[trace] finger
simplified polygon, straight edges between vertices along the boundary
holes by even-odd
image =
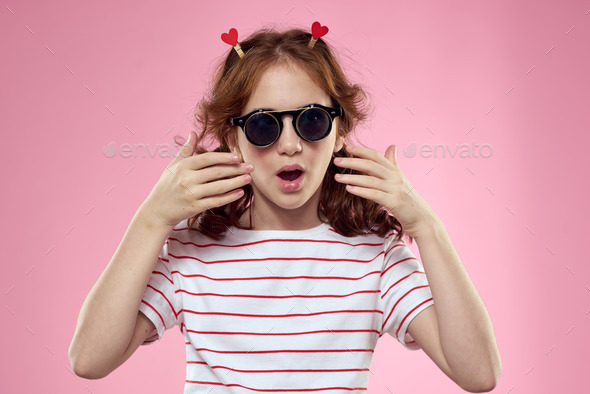
[[[393,204],[389,201],[390,195],[387,193],[383,192],[379,190],[357,186],[347,185],[346,190],[350,193],[366,199],[374,201],[382,206],[386,207]]]
[[[198,188],[191,187],[192,190],[198,190],[198,195],[195,195],[196,198],[202,199],[214,196],[223,194],[235,189],[239,188],[251,182],[251,176],[248,174],[244,174],[233,178],[214,181],[209,183],[203,184]]]
[[[339,157],[334,159],[334,164],[340,167],[347,168],[363,172],[370,175],[384,180],[389,178],[387,172],[390,171],[390,168],[386,168],[382,165],[375,162],[371,160],[363,158],[349,158]],[[388,164],[391,166],[391,163]]]
[[[241,161],[238,155],[230,152],[207,152],[201,154],[192,156],[187,158],[183,161],[183,165],[188,169],[194,170],[198,170],[218,164],[236,164]]]
[[[199,183],[207,183],[209,182],[247,173],[251,173],[253,171],[253,167],[251,164],[243,163],[238,163],[234,164],[220,164],[208,167],[197,171],[198,176],[195,177],[195,181]]]
[[[187,140],[175,158],[174,157],[173,163],[180,161],[181,159],[189,157],[193,155],[196,143],[196,139],[192,130],[191,132],[190,130],[189,135]]]
[[[340,174],[336,174],[334,179],[338,182],[350,185],[373,189],[382,191],[388,193],[389,191],[387,187],[389,184],[388,182],[384,182],[380,179],[376,178],[372,176],[362,175]]]
[[[390,145],[387,149],[385,153],[385,158],[395,165],[393,166],[398,166],[397,158],[396,153],[397,155],[397,149],[396,145]]]
[[[239,199],[244,195],[244,191],[241,189],[236,189],[229,192],[222,194],[208,197],[203,199],[198,202],[206,208],[204,210],[223,206],[228,204]]]
[[[351,145],[346,147],[347,151],[354,156],[371,160],[382,165],[387,168],[392,168],[392,163],[388,160],[382,155],[378,152],[372,149],[363,146],[357,145]]]

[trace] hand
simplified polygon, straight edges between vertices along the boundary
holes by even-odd
[[[335,174],[336,181],[347,184],[346,189],[350,193],[376,202],[389,211],[400,223],[405,233],[416,239],[422,232],[427,230],[438,218],[434,212],[415,190],[398,166],[396,155],[396,146],[391,144],[386,151],[385,157],[374,150],[361,146],[346,146],[347,152],[358,157],[348,158],[335,158],[334,162],[337,166],[356,170],[367,175]]]
[[[243,163],[239,157],[232,153],[226,152],[208,152],[201,154],[193,154],[196,146],[196,135],[191,131],[187,141],[178,154],[166,168],[161,177],[142,205],[140,209],[150,215],[159,222],[172,228],[182,221],[208,209],[225,205],[239,199],[243,194],[243,190],[237,189],[251,182],[250,172],[254,170],[252,165]],[[220,178],[232,177],[227,179]]]

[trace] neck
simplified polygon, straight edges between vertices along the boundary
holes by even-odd
[[[239,220],[244,225],[250,224],[250,209],[252,212],[252,226],[254,230],[302,230],[312,228],[318,226],[322,223],[317,214],[319,205],[320,189],[314,195],[300,207],[291,209],[282,208],[276,205],[258,193],[254,192],[254,199],[251,205]]]

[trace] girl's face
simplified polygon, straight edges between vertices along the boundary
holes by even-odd
[[[333,154],[344,146],[337,134],[339,117],[335,118],[329,135],[321,141],[307,142],[297,135],[292,123],[292,116],[286,115],[282,118],[283,128],[279,138],[274,144],[263,148],[255,146],[248,142],[242,130],[237,125],[234,129],[237,145],[230,140],[230,147],[242,155],[243,161],[254,166],[251,183],[254,195],[253,212],[253,220],[255,227],[261,227],[257,223],[256,216],[272,223],[274,219],[289,216],[305,219],[310,226],[318,224],[317,210],[320,194],[320,187]],[[305,105],[315,103],[331,107],[335,105],[331,100],[328,94],[312,81],[305,71],[293,64],[289,63],[271,67],[261,76],[241,114],[242,115],[261,108],[276,110],[295,109]],[[302,171],[296,180],[291,179],[299,173],[283,173],[284,166],[295,166]]]

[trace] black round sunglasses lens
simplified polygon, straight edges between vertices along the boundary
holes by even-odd
[[[279,126],[275,118],[269,114],[261,113],[259,114],[255,114],[249,118],[246,124],[245,129],[247,137],[254,145],[261,146],[265,146],[270,144],[276,140],[279,133]]]
[[[324,110],[317,108],[311,108],[304,111],[298,119],[297,122],[297,126],[300,133],[304,138],[310,141],[317,141],[325,137],[329,132],[331,128],[331,118]]]

